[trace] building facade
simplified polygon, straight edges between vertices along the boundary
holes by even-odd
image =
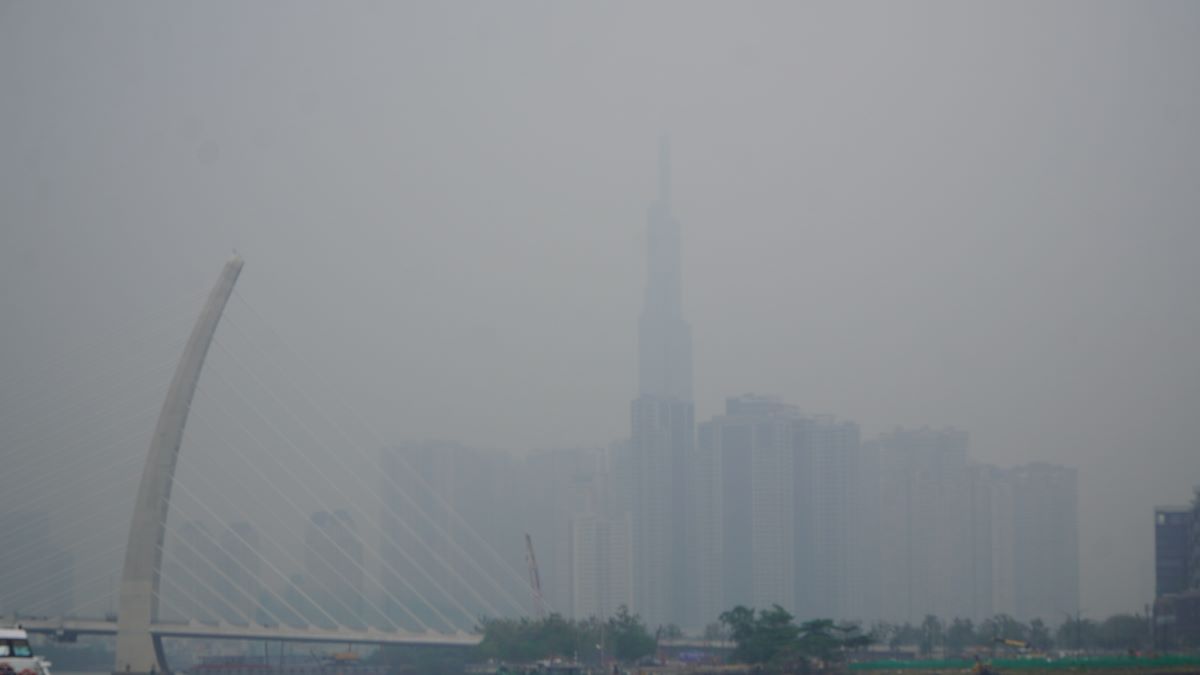
[[[364,576],[364,546],[353,518],[345,509],[331,511],[319,511],[312,514],[306,526],[305,532],[303,588],[306,594],[306,604],[315,604],[319,607],[305,607],[306,618],[312,623],[329,627],[330,619],[346,626],[365,627]]]
[[[573,617],[581,620],[594,617],[603,619],[615,615],[621,606],[629,607],[633,606],[632,566],[628,519],[608,518],[592,514],[574,516],[570,522],[570,565],[571,605]]]
[[[697,432],[696,497],[693,512],[699,515],[692,557],[700,563],[695,589],[698,618],[712,622],[720,612],[738,605],[763,608],[777,604],[801,618],[867,618],[878,587],[874,580],[878,560],[877,493],[870,451],[863,450],[857,425],[827,416],[810,416],[773,397],[747,395],[726,399],[726,413],[701,424]]]
[[[74,606],[75,576],[75,557],[51,540],[50,514],[43,510],[13,510],[0,515],[0,529],[18,535],[20,540],[0,549],[0,569],[5,571],[6,581],[0,589],[0,613],[15,615],[23,612],[63,616]]]
[[[513,586],[512,570],[524,570],[524,535],[530,525],[520,507],[525,494],[538,484],[522,478],[520,463],[509,453],[481,450],[446,441],[421,441],[385,448],[381,454],[380,552],[383,563],[380,575],[385,593],[379,602],[391,621],[407,626],[412,622],[407,612],[413,612],[424,621],[438,623],[438,613],[460,622],[468,616],[492,616],[516,611],[517,607],[531,608],[528,594]],[[563,517],[560,540],[566,537],[566,516]]]
[[[168,530],[162,574],[165,581],[160,591],[163,615],[170,619],[181,620],[197,619],[203,621],[216,621],[232,610],[224,604],[217,590],[221,583],[220,571],[216,565],[218,547],[216,538],[203,522],[195,520],[184,521],[176,530]]]
[[[1200,485],[1194,491],[1192,505],[1187,507],[1156,507],[1155,512],[1155,551],[1156,597],[1154,605],[1155,649],[1200,648]]]
[[[581,612],[595,612],[597,607],[612,604],[603,598],[597,598],[579,590],[580,584],[604,595],[615,582],[586,576],[593,573],[605,578],[619,574],[619,570],[610,571],[602,560],[577,552],[581,527],[587,542],[599,542],[613,554],[623,549],[627,568],[630,544],[626,510],[619,509],[613,496],[610,451],[598,448],[544,450],[531,453],[521,461],[519,519],[532,537],[538,562],[543,599],[548,607],[567,616],[581,616]],[[623,602],[630,606],[630,600],[618,592],[617,606]]]
[[[882,617],[888,620],[918,623],[928,614],[943,617],[970,616],[972,589],[970,575],[971,548],[967,450],[967,433],[953,429],[936,430],[924,428],[916,430],[899,429],[879,436],[881,471],[881,546],[883,593],[880,605]]]
[[[830,415],[804,417],[797,423],[793,441],[795,450],[794,469],[795,556],[798,575],[796,594],[797,614],[803,618],[850,618],[855,602],[851,593],[862,592],[870,581],[866,575],[855,577],[856,572],[864,571],[865,552],[857,549],[868,543],[855,536],[863,525],[860,520],[864,513],[859,498],[861,441],[858,426],[851,422],[838,421]]]
[[[1156,597],[1182,592],[1189,588],[1191,580],[1191,570],[1193,519],[1191,507],[1156,507],[1155,512],[1155,589]]]
[[[713,557],[705,569],[706,582],[693,590],[702,596],[703,618],[712,621],[723,610],[739,605],[765,607],[778,604],[793,612],[795,608],[795,563],[794,434],[800,415],[796,408],[771,398],[748,395],[726,400],[726,413],[700,425],[698,432],[697,463],[706,468],[703,478],[695,480],[697,493],[701,494],[703,521],[698,540],[708,542],[706,554]]]
[[[1049,621],[1079,611],[1078,494],[1076,469],[1040,462],[1014,467],[1011,471],[1013,496],[1014,616],[1023,622],[1038,618]]]

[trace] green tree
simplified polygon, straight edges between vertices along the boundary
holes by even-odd
[[[1149,637],[1148,622],[1144,616],[1124,613],[1110,616],[1099,626],[1098,635],[1100,647],[1111,650],[1140,650],[1149,648]]]
[[[803,623],[800,627],[800,633],[798,641],[798,651],[805,656],[820,659],[827,662],[838,660],[842,647],[842,642],[837,634],[838,628],[832,620],[826,619],[818,619]]]
[[[840,649],[838,655],[839,660],[845,657],[846,653],[866,649],[877,641],[872,634],[863,632],[860,624],[856,622],[847,623],[833,626],[833,630],[840,644]]]
[[[1002,640],[1007,639],[1028,641],[1029,637],[1029,631],[1027,626],[1009,615],[1001,613],[995,616],[986,623],[990,623],[992,629],[991,634],[986,637],[986,641],[990,643],[995,641],[998,638]]]
[[[479,648],[480,656],[511,662],[526,662],[555,657],[571,658],[576,656],[584,661],[597,661],[600,655],[597,645],[607,654],[623,661],[632,661],[654,652],[656,647],[655,638],[650,635],[641,619],[622,605],[616,615],[604,621],[594,618],[575,622],[555,613],[541,620],[519,619],[485,619],[481,622],[483,635]]]
[[[921,630],[910,623],[906,622],[899,626],[895,627],[889,645],[893,649],[897,649],[903,645],[919,645],[921,641],[922,635]]]
[[[945,644],[950,653],[957,655],[961,655],[965,649],[973,645],[977,644],[975,629],[970,619],[963,619],[955,618],[945,633]]]
[[[866,648],[875,641],[871,636],[862,632],[861,627],[854,623],[838,624],[828,619],[810,620],[800,625],[798,639],[796,643],[796,650],[801,656],[819,659],[827,663],[844,661],[847,652]]]
[[[580,644],[578,625],[558,614],[553,614],[535,622],[527,618],[515,619],[483,619],[483,636],[479,648],[484,657],[510,661],[530,661],[558,656],[572,656]]]
[[[684,636],[682,629],[677,625],[673,623],[669,623],[659,627],[657,632],[659,637],[663,639],[669,639],[673,640],[678,639],[682,639]]]
[[[611,652],[617,660],[628,661],[634,661],[646,655],[653,654],[656,648],[655,638],[651,636],[639,616],[631,614],[625,605],[621,605],[618,609],[617,614],[608,620],[607,625],[606,637],[611,647]]]
[[[728,633],[736,645],[732,658],[735,662],[749,662],[749,645],[755,636],[755,614],[753,609],[740,605],[719,615],[719,623],[727,627]]]
[[[703,639],[706,641],[712,642],[725,640],[728,636],[726,631],[719,622],[714,622],[706,625],[703,634]]]
[[[873,623],[869,632],[871,638],[873,643],[890,644],[892,637],[896,630],[894,625],[886,621],[879,620]]]
[[[1067,616],[1063,623],[1059,626],[1055,633],[1055,642],[1062,649],[1073,649],[1081,651],[1098,647],[1098,626],[1094,621],[1087,619],[1077,619]]]
[[[721,614],[719,620],[728,627],[736,646],[731,658],[736,662],[754,664],[766,664],[784,661],[792,656],[800,630],[793,622],[793,617],[780,606],[774,605],[770,610],[760,610],[756,617],[754,609],[739,606]]]
[[[1029,625],[1028,641],[1034,647],[1040,650],[1051,650],[1055,644],[1049,628],[1040,618],[1034,618]]]
[[[934,615],[930,614],[925,617],[921,626],[921,632],[920,653],[925,656],[929,656],[937,646],[941,645],[943,641],[942,633],[943,629],[941,621]]]
[[[981,645],[992,645],[995,639],[1000,634],[994,618],[983,619],[977,626],[975,642]]]
[[[785,670],[789,672],[807,670],[812,660],[817,659],[825,663],[832,663],[844,660],[847,652],[869,646],[874,641],[856,624],[838,624],[828,619],[811,620],[797,627],[791,614],[776,604],[771,609],[757,611],[740,605],[720,615],[720,622],[727,627],[735,644],[732,660],[736,662],[763,665],[772,671]]]

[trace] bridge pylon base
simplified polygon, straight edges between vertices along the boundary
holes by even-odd
[[[161,635],[151,635],[148,631],[145,635],[145,641],[149,644],[139,644],[135,650],[141,658],[136,660],[139,667],[135,670],[133,664],[127,661],[123,663],[119,661],[115,664],[113,675],[173,675],[169,669]]]

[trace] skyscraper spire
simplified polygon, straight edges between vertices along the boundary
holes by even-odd
[[[691,331],[682,314],[682,288],[680,226],[672,214],[670,202],[670,146],[668,136],[662,135],[659,144],[659,195],[647,211],[647,273],[645,302],[639,324],[639,394],[690,401],[692,397]]]

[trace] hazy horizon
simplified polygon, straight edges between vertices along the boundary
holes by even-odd
[[[605,445],[629,436],[630,401],[637,395],[637,321],[645,278],[646,209],[656,194],[658,137],[673,140],[673,208],[682,228],[684,314],[693,328],[696,422],[720,413],[726,397],[753,391],[860,424],[866,438],[898,426],[965,429],[973,459],[1003,466],[1042,460],[1079,468],[1081,609],[1087,617],[1140,609],[1153,598],[1153,506],[1188,502],[1200,478],[1200,304],[1196,300],[1200,202],[1200,6],[1191,3],[807,4],[614,3],[180,4],[3,2],[0,13],[0,402],[50,384],[42,366],[109,326],[140,325],[162,307],[178,313],[183,332],[223,262],[235,248],[248,262],[237,292],[390,442],[429,437],[512,451]],[[169,359],[177,330],[155,342]]]

